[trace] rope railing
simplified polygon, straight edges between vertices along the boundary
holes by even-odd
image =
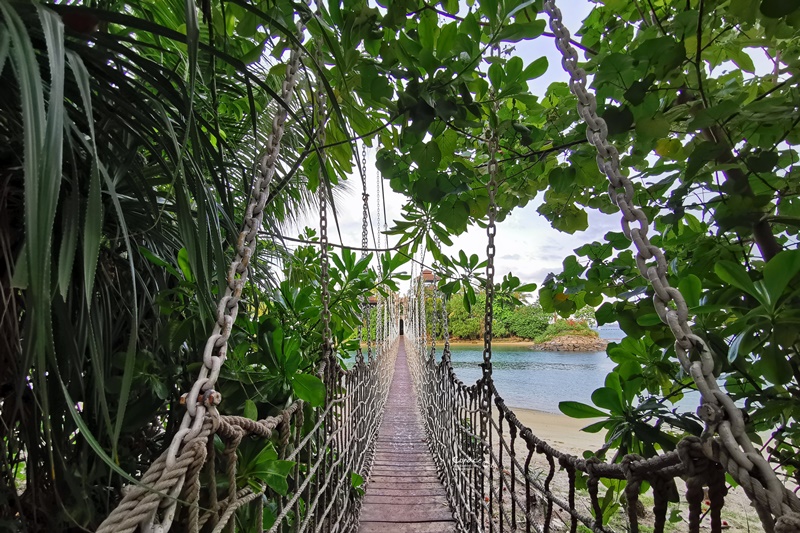
[[[709,446],[720,448],[720,441],[693,437],[682,439],[675,451],[646,459],[636,455],[627,455],[618,463],[604,463],[597,456],[584,459],[557,450],[524,425],[505,403],[493,380],[492,361],[495,238],[497,209],[495,198],[498,186],[497,133],[490,125],[488,133],[489,160],[487,185],[488,207],[483,358],[481,379],[469,387],[458,379],[452,366],[447,327],[446,303],[439,307],[437,289],[432,289],[433,312],[440,310],[444,325],[444,350],[440,361],[436,361],[435,346],[438,317],[432,317],[433,328],[430,334],[427,327],[425,282],[421,273],[412,283],[406,303],[411,313],[406,348],[431,450],[457,521],[462,531],[549,531],[566,527],[574,533],[580,524],[595,532],[609,531],[599,492],[601,480],[626,480],[625,499],[630,531],[639,532],[639,494],[642,483],[648,483],[653,491],[654,531],[662,533],[666,524],[667,502],[679,500],[675,477],[686,478],[690,533],[700,531],[702,501],[707,490],[712,533],[722,530],[721,511],[727,490],[724,468],[708,450]],[[551,0],[546,0],[545,6],[565,57],[564,65],[573,77],[573,91],[584,97],[588,94],[580,83],[575,82],[574,62],[570,62],[562,40],[567,31],[560,22],[560,14]],[[589,501],[579,508],[577,491],[579,475],[585,483]],[[764,523],[763,508],[769,504],[767,493],[756,506]],[[681,302],[680,292],[669,290],[670,299]],[[628,228],[629,213],[624,209],[623,227]],[[625,204],[626,196],[620,195],[614,197],[620,205]],[[604,137],[600,135],[605,151],[612,151]],[[603,127],[602,119],[582,109]],[[675,312],[663,304],[667,318]],[[555,483],[557,475],[566,478]]]
[[[698,531],[703,516],[710,517],[711,532],[722,531],[721,512],[727,490],[723,466],[706,458],[700,438],[689,437],[679,443],[677,450],[647,459],[630,454],[618,463],[605,463],[594,457],[586,459],[560,451],[536,435],[533,430],[522,423],[504,401],[491,376],[468,386],[459,379],[452,364],[449,341],[445,335],[443,353],[438,361],[431,351],[418,349],[430,336],[420,328],[422,318],[407,316],[406,349],[431,452],[461,531],[477,532],[490,531],[577,531],[579,524],[595,532],[613,531],[604,522],[600,480],[626,480],[626,512],[631,532],[639,531],[639,489],[646,481],[653,491],[653,527],[655,532],[664,532],[669,502],[679,502],[676,478],[684,477],[687,489],[685,495],[689,508],[689,531]],[[415,290],[408,296],[410,309],[419,309]],[[487,389],[494,402],[486,411],[482,396]],[[587,490],[579,493],[578,476],[584,477]],[[488,420],[485,436],[481,434],[481,418]],[[706,498],[710,503],[706,516],[700,511]]]
[[[714,358],[704,339],[693,332],[689,319],[688,306],[680,291],[671,286],[667,276],[667,261],[662,250],[651,243],[648,235],[650,223],[644,211],[634,204],[634,184],[621,170],[619,150],[608,141],[608,126],[598,114],[596,97],[587,89],[587,73],[578,65],[578,54],[571,42],[570,33],[563,23],[561,12],[553,0],[545,0],[543,4],[558,49],[562,57],[562,66],[570,77],[570,89],[578,101],[577,111],[586,124],[586,139],[596,148],[598,169],[608,178],[611,201],[621,209],[623,234],[635,245],[637,268],[654,290],[653,304],[662,322],[668,326],[675,338],[674,349],[683,370],[694,382],[703,400],[698,413],[705,423],[703,450],[708,459],[724,465],[725,469],[741,486],[753,503],[766,532],[800,530],[800,498],[781,483],[771,465],[756,448],[747,433],[743,413],[730,396],[719,388],[714,371]]]
[[[377,296],[374,329],[367,296],[361,301],[362,323],[358,330],[359,346],[352,369],[344,369],[335,353],[332,335],[328,277],[327,202],[324,149],[317,151],[319,175],[322,346],[316,369],[327,390],[322,407],[312,407],[297,399],[272,416],[259,420],[219,413],[220,394],[213,390],[224,362],[270,190],[293,95],[300,80],[302,47],[292,47],[280,96],[286,106],[276,112],[264,155],[260,160],[224,294],[220,298],[216,320],[204,350],[201,371],[185,399],[186,413],[171,443],[137,483],[128,487],[120,504],[99,527],[99,533],[167,532],[175,522],[191,533],[206,531],[332,532],[356,530],[360,507],[360,487],[352,480],[368,478],[399,346],[399,323],[403,320],[405,347],[430,450],[461,532],[578,530],[579,525],[596,532],[609,532],[599,489],[602,480],[623,480],[629,531],[639,532],[640,487],[647,482],[653,493],[654,532],[664,532],[669,502],[679,501],[676,477],[685,479],[689,532],[698,532],[703,518],[702,503],[708,494],[711,533],[722,531],[721,511],[727,490],[725,473],[733,475],[753,502],[766,529],[780,533],[800,529],[800,500],[780,482],[744,432],[740,411],[716,384],[705,343],[690,328],[684,299],[667,281],[664,255],[647,240],[648,220],[632,202],[633,186],[619,171],[619,153],[608,143],[605,123],[597,116],[595,99],[586,89],[586,75],[577,65],[577,56],[553,0],[544,0],[547,14],[592,144],[598,148],[598,166],[609,178],[612,197],[623,213],[623,230],[637,247],[637,264],[656,292],[656,309],[676,335],[676,352],[685,371],[693,377],[704,399],[704,438],[685,437],[674,451],[650,458],[628,455],[614,463],[571,455],[554,448],[523,424],[506,404],[491,375],[496,205],[494,199],[498,188],[497,131],[489,130],[487,250],[485,328],[481,379],[469,386],[458,379],[451,361],[446,301],[432,283],[432,316],[426,312],[427,283],[420,271],[403,303],[392,296]],[[248,441],[257,440],[262,450],[275,448],[275,460],[288,470],[284,486],[239,468]],[[313,91],[316,146],[324,146],[328,116],[326,91],[320,83]],[[362,146],[362,257],[366,256],[368,233],[366,148]],[[381,244],[380,190],[378,186],[377,249]],[[295,25],[300,39],[307,31],[300,16]],[[441,336],[445,344],[438,360],[436,340]],[[367,345],[366,359],[360,349],[362,340]],[[317,47],[317,64],[324,63]]]
[[[700,529],[704,496],[708,495],[711,532],[722,531],[721,511],[727,491],[726,473],[739,483],[755,507],[765,531],[781,533],[800,530],[800,500],[794,492],[780,483],[776,473],[754,446],[746,432],[742,412],[717,385],[712,356],[703,339],[692,331],[687,305],[681,293],[669,285],[665,254],[648,240],[649,221],[643,210],[633,204],[634,186],[621,171],[618,150],[608,142],[606,122],[598,116],[596,98],[587,89],[587,74],[578,64],[578,56],[554,0],[545,0],[543,5],[574,94],[578,101],[578,112],[587,125],[587,138],[597,150],[598,167],[609,179],[609,195],[621,211],[623,232],[634,243],[638,269],[653,287],[656,311],[675,336],[675,351],[684,371],[691,376],[703,400],[698,412],[707,425],[701,437],[682,438],[675,451],[646,459],[629,453],[618,463],[605,463],[595,456],[585,459],[556,450],[519,421],[496,388],[492,376],[492,339],[496,205],[494,199],[497,188],[497,131],[489,127],[487,256],[482,377],[470,387],[458,380],[451,364],[446,325],[442,358],[436,361],[434,339],[428,351],[429,334],[426,324],[424,279],[412,284],[407,300],[408,326],[407,352],[430,446],[456,518],[462,531],[549,531],[566,527],[574,533],[580,524],[596,532],[608,531],[599,494],[600,480],[624,480],[626,512],[630,531],[639,532],[639,495],[643,483],[648,483],[653,493],[654,532],[664,532],[668,502],[678,502],[677,477],[685,479],[690,533]],[[585,484],[589,501],[580,509],[577,492],[579,477]],[[541,470],[533,460],[538,458],[544,466]],[[434,294],[433,310],[439,308]]]
[[[325,401],[319,408],[295,400],[275,415],[259,420],[221,414],[218,407],[223,398],[214,388],[227,355],[228,344],[245,285],[279,156],[290,105],[299,82],[303,52],[297,43],[291,49],[281,93],[284,106],[277,109],[263,157],[256,163],[257,170],[233,260],[228,268],[228,286],[219,303],[216,323],[204,350],[202,370],[190,391],[182,400],[186,407],[184,418],[168,449],[148,468],[139,482],[126,488],[122,501],[100,526],[99,533],[168,532],[175,523],[191,533],[245,530],[259,532],[352,531],[357,527],[361,489],[354,480],[367,479],[398,352],[396,303],[393,294],[381,299],[382,327],[375,330],[374,347],[366,295],[358,339],[366,341],[368,356],[365,362],[359,346],[354,367],[345,371],[335,352],[331,330],[327,234],[327,191],[323,172],[325,153],[319,150],[319,177],[321,270],[320,281],[322,309],[321,318],[323,341],[316,369],[326,388]],[[258,456],[273,445],[276,470],[255,472],[239,468],[246,442],[252,439],[259,441]],[[316,144],[323,147],[328,116],[325,87],[320,82],[314,91],[315,103]],[[363,258],[367,247],[367,194],[364,180]],[[298,16],[296,26],[299,44],[306,32],[305,20]],[[317,48],[317,64],[323,64]]]
[[[219,532],[233,526],[237,511],[255,525],[246,531],[270,532],[297,531],[351,531],[356,525],[360,508],[360,496],[351,482],[352,474],[367,478],[394,367],[399,341],[386,338],[379,342],[372,362],[359,361],[348,371],[336,365],[325,369],[327,383],[331,392],[325,407],[313,408],[300,401],[293,402],[278,415],[257,421],[237,416],[221,415],[216,408],[209,408],[199,434],[184,445],[174,468],[167,468],[168,449],[151,465],[138,484],[128,487],[123,500],[98,529],[102,533],[121,533],[138,531],[166,531],[164,524],[180,523],[191,533],[206,531]],[[288,490],[283,494],[252,478],[242,477],[237,468],[241,442],[247,438],[258,439],[265,446],[272,442],[280,459],[294,463],[287,478]],[[162,503],[177,478],[185,477],[182,489],[174,498]],[[270,505],[273,518],[267,519],[264,505]],[[162,529],[152,528],[157,523]]]

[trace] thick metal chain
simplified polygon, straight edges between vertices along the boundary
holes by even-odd
[[[443,348],[443,353],[448,355],[450,350],[449,333],[449,316],[447,308],[447,298],[443,296],[442,299],[442,331],[444,347]],[[440,291],[440,295],[442,294]]]
[[[381,294],[377,294],[376,321],[376,349],[382,349],[387,331],[385,327],[386,320],[384,314],[386,311],[387,300]],[[379,172],[376,172],[376,191],[375,193],[376,199],[375,227],[378,233],[375,237],[377,250],[381,248],[382,241],[381,226],[381,176]],[[376,252],[378,277],[382,279],[382,265],[380,259],[380,252]],[[364,167],[364,175],[366,179],[366,144],[363,144],[362,159]]]
[[[251,196],[244,215],[243,226],[237,241],[236,254],[228,269],[226,289],[218,305],[216,322],[206,343],[203,353],[203,365],[189,393],[185,396],[186,412],[177,432],[172,441],[166,459],[167,468],[173,467],[182,443],[193,439],[201,430],[207,407],[212,409],[221,398],[213,390],[226,357],[227,345],[237,314],[242,291],[247,281],[249,263],[256,250],[257,236],[262,224],[264,209],[269,196],[270,185],[275,173],[288,113],[286,106],[292,101],[295,88],[297,84],[301,53],[296,45],[291,51],[285,77],[281,90],[281,98],[286,105],[276,109],[265,151],[259,162]],[[301,39],[306,28],[300,19],[297,23],[297,34]]]
[[[368,240],[368,223],[369,219],[368,208],[368,200],[366,172],[366,144],[362,143],[361,159],[360,170],[362,186],[362,243],[361,260],[367,256]],[[364,295],[361,305],[361,322],[358,328],[358,335],[359,347],[356,353],[357,361],[363,362],[363,354],[361,350],[361,344],[364,339],[364,324],[366,324],[366,334],[369,360],[371,358],[369,316],[369,308],[368,297]]]
[[[369,245],[368,236],[369,209],[368,206],[369,196],[367,190],[367,183],[366,144],[362,142],[361,161],[362,198],[362,252],[361,256],[363,260],[367,255],[367,249]]]
[[[497,207],[495,198],[497,189],[497,175],[498,165],[497,158],[498,140],[496,128],[491,128],[489,143],[490,159],[488,165],[489,181],[487,185],[487,191],[489,200],[488,213],[487,235],[488,241],[486,251],[487,262],[486,269],[484,346],[483,357],[483,375],[486,380],[491,376],[492,370],[491,364],[493,328],[494,278],[495,272],[494,261],[496,250],[495,244],[496,226],[496,217]]]
[[[556,37],[556,45],[562,55],[562,65],[570,76],[570,88],[578,100],[578,112],[587,125],[587,139],[598,149],[597,162],[600,169],[610,180],[609,193],[613,202],[619,207],[623,215],[622,224],[624,234],[633,242],[637,250],[636,262],[641,273],[653,286],[655,308],[662,321],[670,327],[676,339],[675,350],[684,371],[691,375],[701,394],[703,404],[699,410],[706,423],[706,436],[717,431],[726,452],[745,473],[746,477],[756,483],[764,483],[770,512],[777,517],[797,509],[797,497],[785,489],[768,463],[754,447],[746,432],[742,412],[728,395],[720,389],[713,373],[714,361],[711,353],[702,338],[692,332],[688,319],[688,307],[680,292],[669,284],[667,277],[667,262],[662,251],[651,243],[648,237],[649,221],[645,213],[633,204],[634,189],[632,183],[620,170],[619,151],[607,141],[608,130],[606,123],[596,112],[596,99],[586,88],[587,80],[585,71],[578,66],[578,54],[570,42],[570,34],[562,22],[562,16],[554,0],[545,0],[544,9],[550,19],[550,27]],[[705,452],[713,458],[712,439],[706,439]],[[745,477],[726,466],[738,481]],[[755,473],[758,479],[751,477],[749,473]],[[631,227],[631,223],[636,223],[639,227]]]
[[[490,421],[492,397],[492,356],[494,281],[495,268],[494,263],[495,254],[496,216],[497,208],[496,201],[498,164],[497,159],[498,141],[497,128],[490,125],[489,140],[488,146],[490,159],[488,165],[489,181],[487,185],[487,190],[489,202],[488,210],[487,239],[486,258],[487,256],[486,275],[484,328],[484,344],[482,370],[482,377],[479,383],[480,427],[480,440],[482,447],[481,453],[484,457],[491,452],[491,445]],[[479,494],[484,495],[486,472],[480,471],[478,484]],[[493,471],[490,466],[488,473],[488,489],[491,493],[493,482]],[[490,124],[495,120],[498,108],[496,95],[495,94],[494,116],[490,118]],[[488,512],[492,512],[490,499]]]
[[[382,218],[381,190],[382,180],[380,172],[376,172],[376,202],[375,225],[375,229],[377,230],[376,241],[376,248],[380,249],[383,241],[381,230],[382,226],[381,224]],[[378,261],[378,271],[379,275],[382,275],[382,267],[380,261]],[[388,236],[387,238],[387,248],[388,246]],[[375,253],[380,254],[380,251]],[[366,165],[366,160],[364,164]]]
[[[330,326],[331,314],[330,316],[329,269],[328,231],[327,209],[328,203],[325,168],[326,162],[326,153],[322,148],[325,144],[326,139],[327,105],[327,97],[323,83],[318,83],[316,92],[317,114],[317,152],[319,161],[318,178],[318,189],[320,224],[320,245],[321,251],[320,260],[321,268],[320,277],[323,330],[322,334],[323,346],[323,360],[327,359],[332,353],[332,334]],[[318,63],[322,66],[321,53],[317,50]]]
[[[430,351],[431,357],[435,362],[436,356],[436,342],[437,332],[439,328],[439,306],[438,289],[434,286],[432,297],[432,314],[431,337],[431,347]],[[434,284],[435,282],[435,275],[434,277]]]
[[[371,362],[374,357],[372,343],[372,338],[371,333],[372,325],[371,314],[370,309],[368,303],[365,307],[366,311],[366,333],[367,355],[367,360]]]

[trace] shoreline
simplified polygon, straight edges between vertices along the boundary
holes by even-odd
[[[531,340],[500,339],[499,339],[492,339],[492,345],[505,345],[521,347],[527,347],[532,348],[536,343]],[[450,340],[450,346],[483,346],[483,340]]]
[[[605,430],[595,433],[588,433],[580,430],[585,427],[602,419],[596,418],[578,419],[572,418],[560,413],[552,413],[525,408],[509,406],[522,424],[530,428],[534,435],[543,440],[555,448],[581,457],[584,450],[597,451],[604,443]],[[505,432],[509,431],[506,425]]]
[[[605,351],[608,344],[613,341],[596,337],[590,337],[567,335],[561,335],[543,343],[538,343],[532,340],[512,339],[494,339],[491,345],[538,351],[549,352],[580,353],[589,353]],[[465,348],[482,347],[484,343],[483,340],[450,340],[450,347]]]

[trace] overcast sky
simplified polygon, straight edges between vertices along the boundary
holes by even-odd
[[[545,218],[536,212],[542,198],[541,192],[537,199],[523,208],[518,208],[498,226],[496,241],[496,280],[511,271],[525,283],[540,283],[548,273],[560,271],[562,260],[581,244],[601,239],[607,231],[619,231],[620,225],[619,216],[589,211],[589,230],[571,235],[554,230]],[[541,36],[535,40],[516,43],[516,55],[520,56],[526,66],[543,55],[550,61],[547,73],[530,83],[533,94],[543,97],[548,86],[555,81],[568,81],[568,77],[562,69],[559,55],[552,38]],[[360,183],[357,175],[350,180],[351,189],[344,199],[337,199],[337,208],[343,244],[360,247],[361,237]],[[451,255],[463,249],[467,254],[475,253],[484,258],[487,240],[484,229],[475,227],[454,240],[454,245],[445,251]],[[559,3],[567,26],[573,33],[579,29],[583,20],[591,11],[593,4],[586,0],[561,0]],[[373,218],[376,208],[377,171],[374,166],[376,149],[368,149],[367,165],[368,191],[370,198],[370,211]],[[392,191],[387,182],[384,186],[386,195],[387,213],[390,229],[394,220],[399,220],[405,197]],[[338,242],[334,228],[331,232],[331,242]],[[316,228],[317,223],[312,220],[306,224]],[[390,244],[397,241],[397,236],[390,236]]]

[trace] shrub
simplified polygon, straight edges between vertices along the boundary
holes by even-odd
[[[598,337],[599,335],[596,331],[592,330],[586,322],[581,320],[567,319],[560,319],[553,323],[546,326],[546,329],[538,336],[534,340],[538,343],[546,342],[556,337],[570,335],[593,337]]]
[[[510,334],[521,338],[530,339],[534,339],[545,332],[549,324],[548,316],[540,307],[532,305],[527,305],[516,309],[508,315],[507,320],[508,330]]]

